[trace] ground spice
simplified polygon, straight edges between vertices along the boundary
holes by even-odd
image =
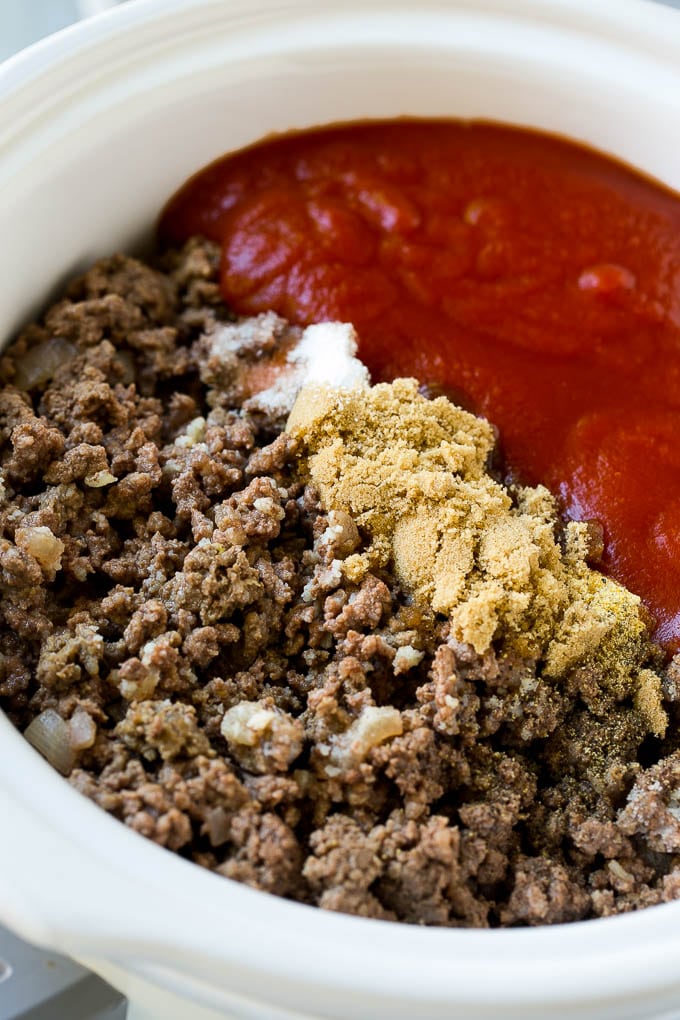
[[[309,477],[319,489],[323,509],[348,511],[370,541],[367,551],[348,557],[341,566],[348,581],[359,582],[369,571],[392,563],[399,581],[419,601],[450,617],[453,636],[483,655],[495,640],[521,656],[544,660],[544,675],[558,677],[586,658],[595,661],[619,694],[638,690],[638,705],[653,731],[662,736],[666,725],[659,686],[650,685],[641,668],[648,654],[648,635],[640,614],[640,598],[588,567],[588,526],[573,521],[562,527],[552,495],[543,487],[504,486],[488,472],[495,434],[488,422],[455,406],[445,396],[431,400],[419,394],[417,380],[399,379],[392,383],[341,390],[318,384],[302,389],[288,421],[288,431],[302,441]]]

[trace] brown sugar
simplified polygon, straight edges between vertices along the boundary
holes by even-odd
[[[490,475],[487,465],[495,442],[490,423],[455,406],[445,396],[430,400],[419,394],[417,380],[399,379],[392,383],[346,390],[318,386],[306,387],[299,395],[288,422],[288,432],[303,442],[309,478],[318,487],[324,509],[347,511],[370,541],[368,549],[343,561],[344,576],[355,583],[371,569],[391,563],[401,584],[420,602],[449,617],[453,636],[482,654],[498,639],[519,655],[544,659],[544,674],[558,677],[588,656],[603,664],[611,686],[633,690],[648,640],[638,597],[587,566],[588,526],[574,522],[561,526],[553,496],[543,487],[506,487]],[[639,703],[657,734],[666,728],[659,692],[646,682],[640,688]]]

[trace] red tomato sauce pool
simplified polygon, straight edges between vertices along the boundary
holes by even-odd
[[[611,160],[579,146],[533,132],[482,124],[395,121],[313,131],[268,141],[211,165],[187,183],[166,208],[161,224],[161,239],[174,243],[198,232],[221,243],[223,297],[238,313],[253,314],[271,308],[299,325],[332,318],[354,322],[360,335],[360,352],[377,382],[406,374],[450,389],[499,426],[505,458],[516,474],[529,483],[543,482],[560,495],[571,517],[600,520],[605,532],[604,570],[641,595],[656,619],[658,638],[671,649],[680,648],[680,197]]]

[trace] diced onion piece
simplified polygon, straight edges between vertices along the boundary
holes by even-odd
[[[19,389],[30,389],[42,385],[51,379],[59,367],[78,353],[76,347],[64,338],[54,337],[29,349],[16,363],[16,369],[13,383]]]
[[[403,724],[400,712],[391,706],[380,707],[368,706],[362,710],[361,714],[345,732],[334,737],[330,748],[329,763],[324,766],[327,776],[333,777],[348,769],[356,766],[363,761],[372,749],[385,741],[403,733]]]
[[[95,722],[87,712],[81,709],[77,709],[69,721],[68,725],[71,746],[74,751],[80,751],[92,747],[95,741],[97,731]]]
[[[275,714],[273,710],[264,708],[260,702],[252,702],[242,701],[225,712],[221,724],[221,733],[230,745],[255,746],[262,737],[263,733],[275,719]]]
[[[64,775],[69,775],[73,768],[75,760],[74,751],[71,743],[69,726],[54,709],[46,709],[31,722],[23,734],[32,746],[42,754],[52,766]]]
[[[65,548],[64,543],[52,533],[48,527],[44,526],[18,527],[15,532],[15,540],[17,547],[28,553],[38,562],[45,573],[53,579],[57,571],[61,569],[61,558]]]
[[[398,648],[393,659],[393,669],[396,675],[404,673],[417,666],[421,662],[424,657],[424,653],[416,649],[410,645],[405,645]]]
[[[89,475],[84,478],[84,484],[89,487],[94,488],[100,488],[114,483],[118,480],[109,470],[101,470]]]

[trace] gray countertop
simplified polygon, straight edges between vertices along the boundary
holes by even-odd
[[[0,0],[0,61],[4,59],[38,39],[55,32],[76,21],[83,16],[114,5],[118,0]]]

